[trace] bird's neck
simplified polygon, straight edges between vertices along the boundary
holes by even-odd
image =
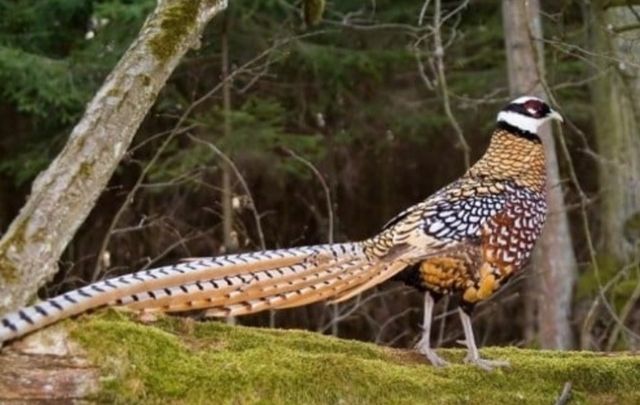
[[[539,137],[526,136],[499,126],[494,132],[489,146],[483,157],[470,168],[467,175],[473,177],[484,177],[499,180],[513,180],[517,185],[541,192],[545,191],[546,175],[544,148]]]

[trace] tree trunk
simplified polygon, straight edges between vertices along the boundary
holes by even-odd
[[[0,313],[17,308],[27,302],[45,282],[56,273],[58,260],[65,248],[89,213],[127,149],[140,124],[170,75],[184,54],[197,43],[202,30],[212,17],[227,7],[227,0],[160,0],[157,7],[144,24],[138,36],[88,105],[83,117],[73,130],[65,147],[47,169],[35,179],[29,199],[0,241]]]
[[[537,293],[533,297],[537,310],[537,322],[539,343],[544,348],[566,349],[571,347],[572,339],[569,321],[571,306],[572,290],[576,275],[576,261],[573,250],[563,196],[556,153],[550,128],[546,127],[540,130],[540,135],[543,140],[547,163],[547,196],[549,212],[543,232],[534,255],[532,276],[533,284],[539,287],[531,289]],[[542,38],[539,0],[503,0],[503,20],[506,45],[510,88],[512,95],[530,94],[545,98],[542,80],[544,73],[544,60],[540,42],[535,38]]]
[[[602,56],[594,59],[601,77],[592,85],[592,97],[596,118],[595,125],[598,153],[602,159],[599,174],[600,193],[602,204],[602,223],[601,244],[605,253],[622,262],[628,260],[634,251],[634,244],[639,241],[628,238],[625,224],[636,222],[632,219],[640,214],[640,99],[640,44],[637,39],[640,32],[637,15],[640,11],[640,6],[634,6],[633,10],[625,5],[605,9],[603,1],[592,2],[591,40],[595,53]]]

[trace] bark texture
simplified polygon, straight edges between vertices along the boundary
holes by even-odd
[[[66,330],[61,327],[54,327],[44,332],[34,334],[29,337],[0,350],[0,404],[39,403],[57,403],[64,404],[73,403],[80,400],[85,400],[98,392],[101,384],[101,376],[99,368],[88,360],[86,354],[77,343],[70,339]]]
[[[627,261],[637,248],[637,236],[640,231],[640,112],[640,44],[637,39],[640,34],[640,26],[637,16],[640,11],[640,6],[629,7],[625,5],[605,8],[603,1],[592,3],[591,39],[596,55],[602,55],[593,59],[598,69],[599,79],[592,85],[592,95],[595,112],[598,118],[595,123],[597,146],[601,161],[599,173],[601,189],[602,213],[602,236],[601,243],[603,251],[620,261]]]
[[[91,366],[85,358],[73,355],[54,356],[43,354],[34,355],[17,352],[9,352],[0,355],[0,369],[5,370],[0,378],[0,403],[69,403],[75,400],[85,399],[93,394],[98,390],[100,377],[97,367]]]
[[[226,7],[227,0],[165,0],[159,1],[157,7],[144,24],[138,36],[88,105],[83,117],[73,130],[65,147],[47,169],[35,179],[29,199],[0,241],[0,313],[14,309],[26,303],[46,281],[56,273],[58,260],[65,248],[89,213],[127,149],[138,128],[169,76],[185,53],[197,43],[201,32],[210,19]]]
[[[571,307],[572,290],[576,275],[576,260],[574,255],[565,207],[556,152],[550,127],[540,129],[540,135],[543,140],[547,163],[547,196],[549,212],[545,226],[534,255],[532,278],[538,287],[534,296],[537,312],[538,341],[543,348],[566,349],[572,347],[572,336],[569,322]],[[544,63],[541,45],[542,31],[540,19],[540,6],[538,0],[503,0],[503,20],[511,95],[530,94],[546,98],[541,79],[544,74]]]

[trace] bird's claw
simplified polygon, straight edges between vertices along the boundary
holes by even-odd
[[[503,367],[510,368],[510,362],[503,360],[493,360],[485,359],[478,357],[474,357],[468,356],[463,360],[468,364],[472,364],[486,371],[491,371],[497,368]]]
[[[421,352],[429,361],[434,367],[445,367],[449,365],[449,363],[436,354],[436,353],[433,349],[430,349],[426,350],[420,350],[420,354]]]
[[[428,344],[424,344],[420,341],[416,347],[419,352],[425,356],[434,367],[445,367],[450,364],[439,356],[437,354]]]

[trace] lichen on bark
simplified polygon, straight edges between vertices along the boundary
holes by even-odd
[[[17,269],[10,260],[6,259],[7,253],[7,248],[3,246],[0,246],[0,278],[6,283],[8,283],[17,280]]]
[[[160,30],[150,41],[149,45],[154,56],[160,61],[164,61],[171,57],[178,49],[179,45],[190,32],[190,27],[197,22],[197,17],[202,0],[181,0],[164,10],[161,17]]]
[[[15,252],[10,252],[10,250],[22,250],[26,239],[26,222],[22,221],[18,226],[11,238],[3,239],[0,244],[0,282],[8,283],[15,282],[18,278],[18,270],[14,262],[9,257],[10,254]]]

